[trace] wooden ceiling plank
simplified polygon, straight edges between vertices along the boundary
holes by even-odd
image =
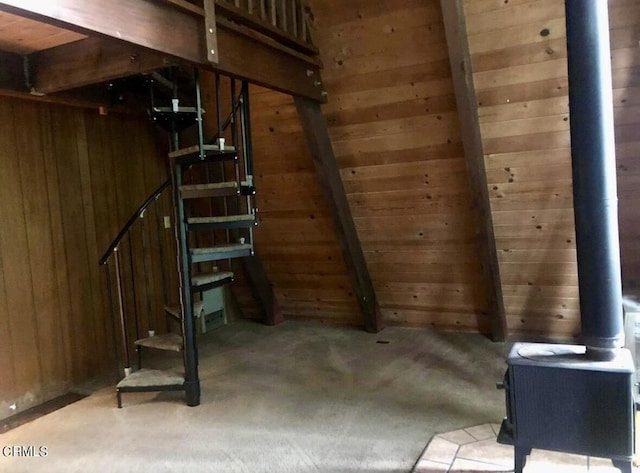
[[[469,182],[473,197],[476,222],[476,237],[482,264],[486,295],[488,300],[491,320],[491,336],[494,341],[502,341],[506,340],[507,330],[505,312],[501,281],[486,174],[482,138],[479,123],[478,109],[472,71],[463,0],[440,0],[456,98],[465,158],[467,165]]]

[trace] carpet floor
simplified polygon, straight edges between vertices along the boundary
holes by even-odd
[[[273,328],[242,320],[203,336],[199,345],[202,404],[197,407],[186,407],[182,393],[131,393],[123,395],[124,407],[117,410],[114,387],[102,389],[82,400],[1,435],[0,447],[34,447],[35,452],[46,447],[46,456],[0,455],[0,473],[73,472],[91,473],[238,472],[264,473],[311,472],[411,472],[432,436],[472,425],[499,422],[504,413],[504,393],[494,386],[504,375],[506,346],[477,335],[391,327],[374,336],[354,328],[289,321]],[[157,365],[180,365],[180,355],[164,355],[153,360]]]

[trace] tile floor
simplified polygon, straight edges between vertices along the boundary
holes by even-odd
[[[499,444],[495,441],[500,424],[486,424],[436,435],[427,446],[415,466],[413,473],[513,472],[513,447]],[[589,472],[606,473],[619,473],[618,469],[613,467],[611,460],[568,454],[537,450],[533,450],[527,461],[524,473],[585,473]]]

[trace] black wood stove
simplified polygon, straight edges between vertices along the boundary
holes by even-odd
[[[633,423],[634,419],[633,382],[634,365],[628,350],[620,350],[613,359],[606,361],[593,361],[587,354],[584,346],[515,343],[508,358],[508,368],[504,383],[507,400],[507,417],[503,422],[498,441],[515,446],[515,473],[521,473],[527,456],[532,448],[581,454],[612,459],[615,466],[625,473],[631,473],[631,463],[633,452]]]
[[[565,0],[566,8],[574,202],[581,317],[582,345],[528,344],[516,343],[510,353],[505,381],[507,410],[498,441],[515,446],[515,473],[521,473],[531,449],[535,448],[609,458],[622,472],[631,473],[634,437],[634,399],[633,395],[634,365],[629,351],[622,348],[624,341],[617,211],[617,201],[611,70],[607,0]]]

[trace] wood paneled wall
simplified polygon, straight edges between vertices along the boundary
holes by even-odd
[[[640,205],[640,188],[638,184],[640,180],[640,0],[609,0],[610,14],[613,79],[614,111],[616,130],[616,145],[618,172],[619,216],[623,291],[637,295],[640,291]]]
[[[97,110],[86,110],[0,97],[0,240],[0,419],[13,414],[9,404],[17,403],[17,412],[65,392],[71,386],[100,376],[113,370],[112,321],[108,314],[103,274],[98,265],[98,259],[118,230],[147,195],[166,178],[165,164],[146,119],[121,115],[98,116]]]
[[[579,333],[579,307],[572,192],[564,0],[513,1],[465,0],[465,10],[488,180],[509,333],[524,333],[565,338]]]
[[[350,284],[329,211],[316,176],[311,156],[305,143],[295,106],[291,97],[263,89],[253,88],[251,97],[253,142],[255,154],[255,173],[260,223],[255,232],[256,249],[274,286],[284,314],[288,318],[315,318],[339,323],[358,324],[362,322]],[[249,294],[245,291],[240,303],[245,307],[250,303]]]
[[[332,141],[353,214],[385,320],[392,324],[454,328],[485,332],[489,328],[466,173],[439,2],[432,0],[388,2],[318,0],[310,2],[316,24],[312,36],[320,49],[325,68],[322,74],[330,102],[323,108],[329,124]],[[269,91],[255,92],[253,102],[257,183],[262,225],[255,231],[258,248],[288,316],[310,316],[325,320],[339,318],[346,322],[360,323],[335,237],[291,99]]]
[[[466,0],[465,9],[485,156],[509,331],[557,337],[570,337],[579,334],[579,304],[573,212],[569,125],[566,32],[563,0],[512,1]],[[621,255],[625,290],[637,290],[640,282],[640,262],[636,256],[639,214],[636,210],[638,166],[634,165],[640,147],[637,90],[638,85],[640,5],[639,1],[609,0],[610,13],[620,208]]]

